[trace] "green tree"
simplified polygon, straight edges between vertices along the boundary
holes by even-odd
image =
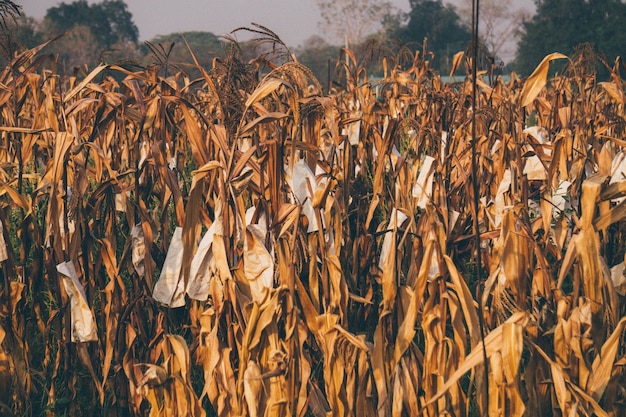
[[[223,52],[223,45],[218,36],[211,32],[199,31],[188,31],[190,32],[172,33],[165,35],[159,35],[148,42],[155,45],[161,44],[162,46],[173,44],[175,45],[169,57],[179,62],[191,62],[192,58],[185,42],[186,41],[191,49],[199,60],[205,57],[210,57]]]
[[[191,32],[173,33],[165,35],[160,35],[147,42],[142,48],[142,52],[145,57],[143,60],[146,65],[158,64],[170,66],[185,72],[192,78],[196,78],[201,75],[195,66],[189,48],[192,50],[200,65],[205,68],[209,68],[213,58],[223,53],[224,46],[220,38],[211,32],[197,31],[189,31]],[[189,46],[188,49],[185,40]]]
[[[400,39],[404,44],[415,43],[422,46],[425,39],[427,40],[427,50],[433,53],[431,61],[433,68],[445,71],[449,68],[453,55],[460,51],[464,51],[471,39],[471,33],[462,23],[461,19],[452,6],[444,5],[441,0],[410,0],[411,9],[405,16],[406,23],[390,33],[390,37]]]
[[[303,45],[296,49],[295,53],[299,62],[309,68],[321,84],[327,89],[333,77],[336,65],[340,52],[340,48],[330,44],[319,36],[315,35],[304,41]]]
[[[11,59],[16,51],[19,50],[19,39],[17,35],[18,21],[23,19],[21,15],[21,6],[10,0],[0,0],[0,63],[4,64]]]
[[[86,0],[80,0],[70,3],[63,3],[47,10],[43,25],[46,39],[64,33],[68,34],[56,42],[51,47],[53,52],[58,53],[61,62],[68,68],[89,64],[94,64],[105,59],[105,55],[113,51],[131,51],[136,48],[139,32],[133,21],[132,16],[123,0],[105,0],[100,3],[88,4]]]
[[[108,0],[90,5],[86,0],[79,0],[72,3],[62,3],[58,6],[48,9],[45,18],[51,29],[60,33],[70,30],[77,25],[89,27],[99,45],[105,47],[110,47],[123,40],[138,42],[138,30],[132,19],[132,14],[128,11],[127,6],[122,0]]]
[[[610,63],[618,56],[623,56],[626,51],[626,28],[623,23],[626,19],[626,5],[619,0],[537,0],[537,7],[536,14],[528,21],[524,22],[521,39],[519,44],[515,62],[515,68],[519,73],[529,75],[544,56],[552,52],[560,52],[571,56],[579,44],[588,43]],[[597,66],[602,74],[602,66]]]
[[[34,47],[44,42],[43,37],[37,26],[36,21],[30,17],[21,16],[16,19],[6,21],[4,29],[0,29],[0,65],[4,66],[14,58],[19,53],[23,51]]]

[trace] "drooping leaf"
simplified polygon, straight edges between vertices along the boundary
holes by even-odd
[[[556,52],[546,56],[527,79],[524,84],[522,91],[520,94],[520,106],[525,107],[531,104],[546,84],[550,62],[556,59],[567,59],[566,55]]]

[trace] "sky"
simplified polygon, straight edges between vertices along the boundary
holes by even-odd
[[[294,47],[302,45],[306,39],[313,35],[321,35],[319,27],[321,16],[314,0],[125,0],[140,33],[140,40],[151,40],[154,36],[186,31],[207,31],[219,35],[224,35],[239,27],[249,27],[252,22],[266,26],[277,34],[287,45]],[[48,8],[54,7],[63,2],[70,3],[74,0],[16,0],[16,3],[22,5],[25,14],[38,19],[43,18]],[[409,9],[409,0],[392,0],[393,5],[405,11]],[[91,4],[100,1],[87,0]]]
[[[315,0],[125,0],[133,19],[139,30],[140,41],[150,40],[159,35],[189,31],[205,31],[220,35],[225,35],[240,27],[250,27],[253,22],[264,26],[275,32],[291,48],[302,46],[308,38],[314,35],[325,37],[319,26],[321,16]],[[62,2],[70,3],[75,0],[14,0],[23,7],[23,12],[28,16],[40,19],[45,16],[47,9],[57,6]],[[508,62],[515,54],[515,42],[509,42],[500,52],[501,58]],[[511,0],[511,5],[515,8],[521,7],[530,11],[534,9],[533,0]],[[409,10],[409,0],[389,0],[393,5],[404,12]],[[444,0],[444,3],[450,3],[459,8],[471,4],[471,0]],[[245,34],[240,33],[235,37],[240,40],[246,40]],[[101,0],[88,0],[89,4],[103,1]],[[500,0],[485,0],[498,2]]]

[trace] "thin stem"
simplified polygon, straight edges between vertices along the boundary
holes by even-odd
[[[472,66],[472,123],[471,132],[472,140],[471,144],[472,158],[472,178],[473,192],[474,218],[473,220],[476,252],[475,253],[475,279],[478,287],[478,314],[484,366],[484,385],[485,411],[489,403],[489,367],[487,354],[485,344],[485,327],[482,304],[482,273],[481,242],[479,226],[479,196],[480,190],[478,178],[478,162],[477,141],[476,126],[477,96],[477,71],[478,49],[478,35],[479,13],[480,0],[474,0],[472,3]]]

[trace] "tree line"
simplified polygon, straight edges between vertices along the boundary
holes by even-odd
[[[391,3],[372,0],[316,0],[322,16],[321,27],[327,38],[314,35],[288,53],[311,70],[322,83],[329,82],[342,48],[347,41],[350,49],[358,51],[364,65],[373,72],[380,71],[379,58],[387,54],[401,54],[402,48],[424,51],[423,59],[429,60],[431,68],[445,74],[449,71],[454,54],[467,48],[471,39],[469,11],[472,0],[465,0],[465,6],[455,7],[440,0],[409,0],[409,12],[400,12]],[[65,72],[77,71],[102,62],[142,65],[166,61],[175,66],[191,62],[189,51],[179,34],[167,34],[139,44],[139,31],[124,0],[107,0],[90,4],[85,0],[77,0],[50,8],[43,19],[38,21],[22,14],[19,5],[14,0],[0,0],[0,14],[3,18],[0,27],[0,58],[5,64],[22,49],[30,48],[57,37],[47,50],[56,55]],[[626,45],[626,28],[621,22],[626,19],[626,4],[619,0],[536,0],[536,12],[531,16],[520,14],[511,0],[482,0],[480,36],[481,54],[486,62],[502,68],[503,45],[516,45],[516,53],[506,68],[528,76],[545,55],[556,51],[571,55],[581,50],[580,45],[586,45],[585,51],[594,51],[590,64],[602,74],[602,67],[612,65],[618,56],[622,56]],[[185,39],[202,64],[207,64],[230,43],[209,31],[184,33]],[[254,49],[255,45],[243,42],[243,50]]]

